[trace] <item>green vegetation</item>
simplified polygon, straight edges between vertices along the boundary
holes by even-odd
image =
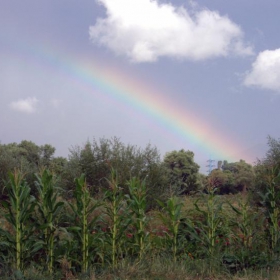
[[[90,258],[89,254],[90,248],[92,251],[94,245],[93,238],[93,234],[96,222],[98,217],[91,218],[91,215],[96,208],[100,206],[100,203],[94,201],[90,196],[87,183],[83,173],[80,177],[75,179],[76,188],[74,192],[75,202],[69,203],[69,205],[72,210],[68,218],[74,226],[68,228],[68,231],[74,231],[74,237],[79,246],[82,253],[82,262],[81,268],[82,272],[87,272],[89,267]]]
[[[107,253],[109,256],[111,267],[115,268],[119,259],[123,253],[125,248],[124,243],[125,232],[127,229],[130,222],[130,218],[128,214],[128,211],[123,192],[120,186],[119,187],[118,175],[116,171],[112,169],[110,181],[108,180],[110,188],[105,192],[105,197],[106,201],[105,208],[105,217],[103,220],[104,225],[107,227],[103,228],[105,238],[105,242],[107,246]]]
[[[0,279],[7,279],[271,279],[280,279],[278,268],[280,257],[280,142],[269,137],[269,148],[266,158],[252,166],[241,160],[235,163],[219,162],[218,166],[207,176],[198,173],[199,166],[193,160],[194,154],[189,151],[170,152],[161,161],[156,149],[147,146],[144,150],[122,144],[118,139],[107,140],[101,139],[100,143],[87,143],[83,149],[77,148],[73,149],[68,160],[54,157],[54,148],[49,145],[38,147],[33,142],[23,141],[19,144],[0,145],[1,186],[0,223]]]
[[[37,205],[38,215],[37,226],[41,231],[41,235],[38,239],[42,241],[37,243],[37,248],[41,245],[45,252],[46,257],[46,261],[48,268],[49,273],[52,274],[53,272],[54,258],[55,238],[57,230],[59,230],[59,215],[61,211],[64,204],[62,201],[58,201],[59,190],[56,186],[56,178],[50,171],[45,169],[41,171],[39,175],[36,173],[36,179],[35,184],[38,190],[38,200]]]
[[[9,180],[6,184],[7,189],[9,198],[8,201],[1,202],[3,206],[6,210],[4,216],[6,220],[12,227],[13,232],[5,231],[1,229],[1,233],[3,234],[4,238],[4,245],[7,245],[8,253],[12,256],[16,271],[17,270],[22,270],[24,266],[24,262],[27,257],[25,254],[32,250],[32,245],[36,245],[32,241],[32,237],[31,237],[33,226],[34,226],[31,221],[31,216],[35,206],[34,197],[30,196],[30,189],[27,185],[23,180],[24,176],[20,171],[16,171],[9,174]]]
[[[145,182],[141,182],[138,178],[134,177],[128,182],[129,190],[129,194],[128,198],[129,208],[131,212],[132,221],[131,224],[131,228],[133,229],[132,233],[127,233],[127,237],[133,237],[133,246],[138,255],[140,260],[143,258],[144,254],[147,249],[148,241],[149,234],[147,230],[148,221],[146,213],[147,206],[146,199],[146,193],[147,195],[146,189]]]

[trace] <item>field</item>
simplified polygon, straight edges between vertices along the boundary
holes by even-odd
[[[112,172],[109,182],[110,188],[100,198],[95,198],[90,194],[84,175],[75,180],[76,189],[71,199],[63,197],[60,189],[55,186],[55,178],[51,172],[44,170],[36,179],[37,191],[36,196],[30,195],[30,188],[26,185],[20,172],[10,175],[10,182],[7,187],[9,192],[7,201],[2,201],[1,210],[1,242],[0,271],[1,279],[156,279],[280,279],[280,272],[278,272],[279,254],[279,241],[278,209],[273,196],[267,195],[267,204],[261,207],[253,202],[249,194],[227,195],[216,195],[215,189],[208,189],[207,193],[179,197],[171,196],[164,201],[158,201],[159,207],[149,211],[145,211],[147,205],[145,184],[136,178],[132,178],[129,184],[129,193],[124,193],[118,186],[116,173]]]

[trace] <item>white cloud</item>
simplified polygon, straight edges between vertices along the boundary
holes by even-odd
[[[280,48],[275,50],[266,50],[260,53],[257,57],[255,61],[252,65],[252,69],[247,74],[244,80],[244,84],[247,86],[255,86],[280,92]]]
[[[36,106],[38,102],[37,98],[33,97],[33,98],[28,97],[30,98],[22,99],[21,99],[17,101],[11,103],[10,106],[13,110],[21,112],[31,114],[29,113],[34,113],[36,110]]]
[[[175,7],[170,4],[161,4],[155,0],[97,0],[107,9],[107,16],[104,18],[99,18],[94,26],[91,26],[89,30],[91,40],[107,47],[119,55],[124,55],[134,62],[148,62],[155,61],[162,56],[181,58],[196,60],[201,60],[213,57],[226,56],[232,53],[239,55],[248,55],[253,53],[251,46],[245,46],[243,40],[243,33],[240,27],[229,19],[227,16],[222,16],[216,11],[212,11],[204,9],[194,12],[191,15],[184,7]]]

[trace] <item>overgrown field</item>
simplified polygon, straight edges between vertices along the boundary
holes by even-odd
[[[159,207],[147,211],[147,193],[145,182],[133,176],[127,183],[128,187],[126,193],[119,185],[117,172],[112,169],[111,176],[107,178],[108,188],[94,196],[90,190],[84,175],[76,178],[74,191],[66,197],[64,192],[59,187],[59,181],[55,175],[47,169],[43,169],[35,178],[36,191],[32,192],[20,171],[11,172],[5,186],[8,198],[1,201],[0,232],[0,279],[184,279],[280,279],[279,264],[280,239],[279,224],[279,189],[280,173],[276,170],[272,170],[266,184],[266,188],[257,204],[251,198],[251,194],[217,196],[215,187],[210,184],[204,192],[191,196],[178,197],[171,195],[165,199],[157,202]]]

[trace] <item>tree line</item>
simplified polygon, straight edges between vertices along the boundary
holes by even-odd
[[[256,162],[255,167],[242,160],[235,162],[219,161],[216,167],[207,175],[199,173],[200,166],[194,161],[194,152],[183,149],[166,153],[162,160],[158,149],[149,144],[142,148],[129,144],[125,144],[117,137],[109,139],[103,138],[86,143],[82,146],[70,147],[68,158],[54,156],[56,148],[49,144],[39,146],[30,141],[24,140],[19,143],[0,144],[0,195],[5,198],[4,182],[8,179],[8,172],[16,169],[20,170],[25,174],[25,179],[31,188],[31,192],[35,191],[34,176],[42,167],[47,168],[60,178],[60,185],[70,197],[74,179],[84,173],[88,183],[92,188],[92,194],[97,195],[99,190],[109,188],[106,180],[110,175],[112,168],[118,172],[120,186],[127,192],[126,182],[133,177],[137,177],[146,183],[150,206],[153,206],[153,197],[160,195],[167,198],[170,194],[179,195],[187,195],[206,190],[209,184],[215,186],[218,194],[235,194],[240,192],[245,193],[249,190],[256,191],[260,187],[258,178],[266,166],[278,164],[280,157],[280,141],[268,136],[268,144],[269,148],[265,158]]]

